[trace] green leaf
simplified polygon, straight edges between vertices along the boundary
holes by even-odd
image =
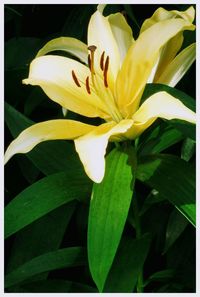
[[[14,242],[11,249],[11,253],[8,261],[7,270],[6,268],[7,273],[35,257],[48,252],[53,251],[59,248],[61,243],[68,224],[75,209],[76,204],[75,200],[71,202],[61,206],[35,221],[21,230],[16,234]]]
[[[25,284],[18,287],[16,292],[20,292],[27,293],[27,292],[32,293],[83,293],[97,293],[97,289],[94,288],[84,284],[65,280],[59,279],[47,279],[49,280],[32,282],[31,283]]]
[[[37,52],[40,47],[41,43],[40,39],[36,38],[25,37],[21,37],[19,38],[13,38],[6,42],[5,47],[5,53],[6,51],[5,60],[5,64],[6,70],[14,69],[27,68],[28,64],[32,61]]]
[[[76,199],[80,199],[84,197],[88,197],[90,190],[91,182],[88,183],[88,178],[80,173],[77,173],[76,177],[71,176],[71,172],[62,172],[44,178],[30,186],[23,191],[19,194],[6,206],[5,211],[5,237],[9,236],[56,208],[64,204]]]
[[[65,18],[65,22],[63,27],[62,30],[61,36],[69,36],[74,37],[80,40],[83,40],[87,35],[87,26],[91,16],[96,10],[96,5],[91,3],[92,4],[86,6],[84,5],[79,5],[71,8]]]
[[[46,102],[46,96],[44,92],[38,87],[37,87],[33,89],[30,94],[26,99],[25,103],[24,104],[24,112],[26,116],[30,116],[31,113],[40,105],[44,102]]]
[[[134,240],[131,238],[122,239],[121,243],[113,264],[105,284],[104,292],[116,293],[120,293],[122,292],[127,293],[131,293],[134,289],[138,280],[140,274],[150,247],[150,237],[148,233],[142,237]]]
[[[141,104],[150,96],[156,93],[161,91],[165,91],[181,101],[182,103],[192,110],[195,111],[195,100],[191,97],[183,92],[177,89],[170,87],[166,85],[158,84],[147,84],[145,89],[141,100]],[[195,125],[192,124],[185,121],[177,120],[170,120],[170,124],[180,131],[182,134],[193,139],[195,139]]]
[[[163,202],[153,204],[141,215],[140,220],[141,227],[142,233],[150,233],[152,237],[153,241],[153,253],[150,254],[152,255],[155,253],[160,255],[163,251],[163,248],[165,241],[166,226],[167,226],[169,215],[171,211],[172,206],[167,201],[163,201]],[[155,265],[152,262],[152,267]],[[141,185],[141,188],[145,186]]]
[[[24,37],[15,37],[8,40],[5,44],[5,96],[6,100],[10,102],[14,106],[24,104],[30,88],[23,87],[22,80],[28,76],[28,68],[31,61],[32,61],[41,45],[40,38]],[[21,24],[20,19],[23,19],[18,17],[19,18],[15,18],[15,25],[16,31],[21,31]]]
[[[22,17],[22,14],[20,13],[15,9],[14,9],[8,5],[6,5],[4,6],[5,10],[5,22],[6,22],[10,21],[16,17]]]
[[[140,212],[140,216],[144,214],[153,204],[156,204],[164,201],[166,199],[162,196],[161,196],[157,190],[153,189],[146,198],[141,208]]]
[[[150,186],[158,191],[160,195],[161,195],[175,205],[182,214],[195,226],[196,209],[195,208],[195,171],[192,165],[186,162],[175,156],[160,154],[143,157],[140,159],[137,170],[137,177],[140,181],[144,182]]]
[[[133,6],[130,4],[123,4],[125,11],[130,19],[132,20],[134,26],[133,31],[133,32],[135,35],[137,31],[137,35],[139,33],[140,29],[140,27],[136,18],[133,12],[133,8],[132,10]],[[135,36],[134,36],[135,38],[137,37]]]
[[[22,83],[22,80],[28,76],[28,68],[16,68],[18,69],[14,69],[5,71],[5,100],[12,105],[16,107],[18,106],[22,106],[26,100],[30,90],[29,87],[25,87]]]
[[[132,196],[135,177],[136,160],[135,153],[131,147],[126,150],[122,151],[115,149],[108,155],[106,162],[106,172],[103,180],[101,184],[94,184],[93,188],[92,199],[90,203],[88,233],[88,253],[90,269],[93,278],[100,292],[102,292],[105,281],[113,261],[120,241],[127,216]]]
[[[171,214],[169,218],[169,219],[166,232],[166,238],[164,250],[164,253],[172,246],[182,233],[185,229],[188,224],[188,222],[185,217],[180,214],[176,209],[174,209]]]
[[[167,267],[172,268],[179,273],[176,275],[180,277],[185,274],[186,275],[188,280],[194,277],[195,280],[196,251],[195,253],[196,247],[196,230],[190,225],[189,224],[176,241],[167,252],[166,254],[166,258],[167,262],[166,263]]]
[[[117,13],[122,10],[120,9],[122,8],[120,4],[108,4],[110,5],[106,5],[103,11],[103,14],[105,17],[111,14]]]
[[[28,127],[33,124],[34,124],[34,122],[26,117],[21,113],[16,110],[16,109],[6,102],[5,103],[5,120],[8,127],[13,137],[15,137],[24,129]]]
[[[40,273],[62,268],[80,266],[85,265],[87,260],[86,254],[84,249],[80,247],[74,247],[70,248],[66,248],[51,252],[38,256],[27,262],[22,265],[8,274],[5,278],[5,287],[9,287],[21,282],[35,275]]]
[[[146,280],[145,285],[145,286],[149,284],[150,282],[154,281],[158,282],[158,281],[162,282],[166,282],[166,279],[169,283],[169,280],[173,278],[175,273],[176,272],[172,269],[168,269],[160,271],[159,271],[153,274]]]
[[[46,175],[58,172],[67,170],[71,171],[71,174],[75,173],[76,175],[77,170],[82,171],[82,174],[84,174],[79,158],[75,151],[74,146],[71,142],[63,141],[47,141],[36,146],[31,152],[25,155],[34,163],[34,165]],[[6,123],[13,137],[16,137],[20,132],[34,123],[34,122],[29,119],[8,104],[5,104],[5,117]]]
[[[184,138],[184,137],[180,131],[171,126],[166,124],[165,122],[161,122],[158,126],[156,126],[153,130],[149,132],[149,130],[145,132],[142,136],[141,134],[140,143],[138,148],[140,156],[141,155],[152,154],[159,153],[166,149],[175,144]]]
[[[40,173],[40,172],[28,158],[21,157],[23,156],[21,155],[17,155],[16,159],[18,163],[18,167],[19,166],[24,177],[28,182],[30,184],[34,183],[37,180]]]
[[[177,120],[171,120],[170,123],[180,131],[181,131],[184,136],[190,138],[194,140],[196,139],[196,127],[195,125],[185,121]]]
[[[194,155],[195,151],[196,144],[195,141],[189,138],[188,139],[187,137],[183,143],[181,150],[181,158],[186,161],[189,161],[192,157]]]

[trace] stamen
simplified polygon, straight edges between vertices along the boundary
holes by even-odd
[[[89,82],[89,76],[87,76],[86,81],[86,89],[89,95],[90,94],[91,94]]]
[[[88,56],[88,64],[90,71],[91,69],[91,59],[89,54]]]
[[[72,77],[75,83],[78,87],[82,87],[81,86],[75,74],[74,70],[72,70]]]
[[[100,65],[102,72],[104,69],[104,57],[105,51],[103,51],[103,52],[100,59]]]
[[[109,65],[109,56],[107,56],[105,63],[104,71],[103,76],[104,74],[104,84],[106,88],[108,87],[107,76],[108,69]]]

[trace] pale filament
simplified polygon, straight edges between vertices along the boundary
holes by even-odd
[[[102,71],[102,76],[97,72],[95,72],[94,53],[95,55],[96,46],[92,45],[87,48],[91,52],[88,56],[88,65],[90,70],[91,76],[91,82],[89,76],[86,77],[85,82],[80,81],[78,78],[73,69],[72,72],[72,77],[77,87],[81,87],[81,86],[80,82],[84,85],[88,94],[91,95],[91,91],[94,92],[101,98],[108,109],[110,114],[114,121],[118,122],[123,119],[119,111],[116,106],[114,98],[112,92],[109,88],[108,81],[109,57],[110,56],[105,57],[105,52],[103,51],[101,55],[99,63],[100,63],[100,68]]]

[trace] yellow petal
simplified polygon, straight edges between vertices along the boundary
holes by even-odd
[[[196,115],[193,111],[188,108],[179,100],[169,94],[165,92],[158,92],[147,99],[140,107],[133,117],[134,123],[127,136],[127,137],[131,138],[135,138],[141,134],[145,130],[158,118],[163,118],[168,120],[177,119],[187,121],[194,124],[196,121]]]
[[[177,18],[181,18],[192,23],[194,20],[195,15],[195,11],[193,7],[192,6],[190,7],[184,11],[173,10],[169,11],[161,7],[156,10],[152,16],[144,21],[141,27],[140,33],[144,32],[145,30],[149,28],[156,23],[162,21],[169,19]]]
[[[67,37],[60,37],[51,40],[44,45],[38,52],[36,57],[42,56],[50,52],[55,51],[62,50],[60,51],[65,51],[80,59],[83,62],[87,64],[88,51],[87,50],[87,45],[79,40],[75,38]]]
[[[86,78],[91,74],[88,68],[82,64],[74,60],[65,57],[48,55],[46,56],[39,57],[33,60],[30,66],[29,78],[22,81],[26,84],[38,85],[42,88],[49,98],[61,105],[63,107],[67,109],[85,116],[92,117],[107,117],[107,111],[105,105],[92,89],[92,87],[90,88],[91,94],[88,93],[86,87]],[[72,72],[73,70],[78,80],[81,87],[77,86],[72,76]]]
[[[161,49],[160,53],[159,60],[153,81],[154,82],[156,81],[165,70],[169,63],[173,60],[177,53],[180,49],[182,45],[183,41],[183,33],[181,32],[179,33],[168,41],[166,45]]]
[[[121,13],[116,13],[108,16],[108,20],[110,24],[113,34],[118,45],[119,50],[121,59],[121,63],[122,63],[127,52],[130,47],[134,42],[133,36],[132,35],[132,31],[130,27],[126,21],[124,17]]]
[[[69,120],[51,120],[49,121],[42,122],[33,125],[21,132],[17,138],[11,142],[6,151],[5,156],[5,163],[14,155],[18,153],[26,153],[33,149],[35,146],[41,142],[49,140],[70,139],[74,139],[91,131],[97,127],[89,125],[80,122]]]
[[[120,65],[120,56],[118,47],[109,23],[108,19],[105,17],[97,10],[92,16],[89,23],[88,30],[88,46],[94,45],[97,47],[94,54],[94,59],[95,63],[94,67],[97,72],[102,75],[102,71],[100,67],[100,61],[102,53],[105,51],[105,59],[108,55],[109,57],[108,80],[108,84],[111,89],[114,90],[114,82],[116,78]]]
[[[76,151],[78,152],[79,156],[87,174],[94,182],[99,183],[101,182],[104,176],[105,168],[105,161],[104,157],[106,152],[106,148],[109,140],[112,136],[119,136],[127,131],[131,126],[133,124],[133,120],[123,120],[117,124],[114,122],[110,123],[106,123],[99,126],[94,130],[86,135],[76,139],[75,142]]]
[[[98,4],[97,6],[97,10],[101,13],[103,14],[103,12],[105,8],[107,5],[108,4]]]
[[[181,79],[190,67],[195,60],[196,56],[196,44],[194,43],[189,46],[180,52],[174,59],[166,68],[165,70],[156,82],[157,83],[165,84],[169,86],[174,87]]]
[[[156,23],[159,22],[176,18],[181,18],[191,23],[194,21],[195,14],[195,10],[192,6],[191,7],[184,11],[179,11],[175,10],[169,11],[166,10],[161,7],[156,10],[152,17],[144,21],[143,25],[142,25],[140,33],[144,32],[145,30],[149,28]],[[181,32],[174,37],[170,40],[168,42],[162,49],[160,53],[159,62],[156,68],[156,70],[154,74],[156,78],[152,80],[152,82],[156,82],[167,66],[174,58],[181,47],[183,42],[183,33]]]
[[[124,117],[130,117],[137,109],[139,105],[141,96],[146,83],[151,72],[159,56],[160,49],[174,36],[178,34],[181,31],[186,30],[194,30],[195,27],[190,23],[182,19],[173,19],[160,22],[155,24],[148,29],[144,31],[130,48],[122,66],[121,70],[118,75],[117,80],[116,90],[117,96],[117,103],[121,112],[123,113]]]

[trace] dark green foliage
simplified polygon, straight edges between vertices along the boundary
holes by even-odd
[[[14,156],[5,168],[5,291],[11,293],[77,293],[113,292],[178,293],[195,292],[195,140],[195,126],[182,121],[168,121],[158,120],[143,133],[139,139],[126,145],[121,144],[116,149],[112,143],[107,149],[105,178],[101,184],[93,184],[86,175],[71,141],[49,141],[40,144],[27,154]],[[50,119],[63,118],[60,106],[49,100],[40,88],[22,85],[22,79],[27,77],[30,63],[42,45],[52,38],[63,36],[74,37],[87,42],[87,27],[91,15],[96,9],[96,5],[77,5],[73,4],[57,5],[10,4],[5,6],[5,147],[23,130],[34,123]],[[142,100],[146,99],[149,95],[162,90],[166,91],[179,99],[191,109],[195,110],[195,68],[194,64],[175,89],[162,85],[150,84],[146,86]],[[150,16],[160,5],[149,5],[114,4],[106,6],[104,15],[122,11],[132,29],[136,39],[143,20]],[[70,112],[66,117],[98,125],[100,119],[89,119]],[[186,32],[183,47],[195,41],[195,32]],[[185,10],[189,5],[161,5],[169,10],[174,9]]]

